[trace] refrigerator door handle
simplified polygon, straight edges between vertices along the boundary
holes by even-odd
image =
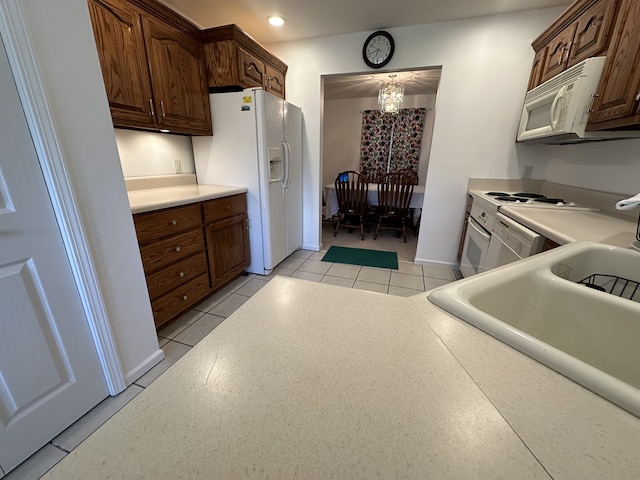
[[[287,189],[289,185],[290,173],[290,146],[287,142],[282,142],[283,155],[284,161],[284,172],[283,189]]]

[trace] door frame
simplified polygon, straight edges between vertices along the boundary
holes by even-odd
[[[0,4],[0,27],[12,72],[43,175],[66,252],[110,395],[116,395],[127,388],[126,379],[121,365],[89,244],[77,205],[76,199],[58,140],[53,119],[50,114],[46,97],[34,58],[19,0],[3,0]]]

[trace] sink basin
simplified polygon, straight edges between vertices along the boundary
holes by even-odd
[[[428,298],[433,303],[535,359],[639,417],[640,412],[640,289],[637,282],[640,278],[640,254],[633,250],[587,242],[576,242],[473,277],[450,284],[431,293]],[[595,274],[590,288],[578,282],[591,278]]]

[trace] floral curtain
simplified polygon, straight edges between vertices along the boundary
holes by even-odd
[[[396,114],[383,113],[379,110],[367,110],[363,112],[360,170],[373,181],[377,180],[381,174],[400,169],[409,169],[418,172],[421,143],[427,108],[408,108],[402,109]]]

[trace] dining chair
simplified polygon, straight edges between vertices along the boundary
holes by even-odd
[[[409,215],[411,224],[411,228],[412,228],[416,237],[419,229],[421,217],[421,213],[419,214],[417,222],[415,219],[415,208],[409,207]],[[404,168],[397,171],[410,177],[412,183],[416,186],[419,182],[418,174],[415,170],[408,168]]]
[[[419,181],[418,174],[415,170],[408,168],[403,168],[396,171],[410,177],[411,181],[414,185],[417,185]]]
[[[360,228],[361,240],[364,240],[364,232],[366,221],[367,210],[368,180],[366,176],[355,171],[345,171],[338,174],[335,180],[335,187],[339,208],[333,237],[335,237],[340,227],[345,228],[344,223],[351,222],[351,228],[357,223]]]
[[[401,232],[404,241],[406,244],[406,221],[408,217],[409,209],[409,205],[413,191],[413,185],[411,177],[399,172],[390,172],[382,177],[381,181],[378,184],[378,201],[377,224],[376,230],[374,236],[374,241],[377,237],[380,229],[392,229]]]
[[[387,172],[382,168],[368,168],[370,169],[365,169],[361,170],[361,174],[363,174],[368,178],[369,182],[374,183],[378,183],[382,177]]]

